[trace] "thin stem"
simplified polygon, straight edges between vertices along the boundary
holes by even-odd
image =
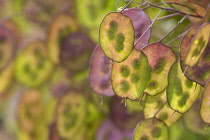
[[[152,26],[158,17],[162,12],[164,10],[161,9],[152,22],[144,32],[138,39],[135,43],[134,46],[136,46],[136,45],[146,33]]]
[[[173,39],[167,43],[165,44],[168,45],[182,37],[186,34],[186,31],[184,32]]]
[[[170,117],[169,118],[169,119],[173,118],[171,117],[178,111],[174,111]]]
[[[167,101],[162,105],[161,106],[158,110],[154,115],[155,118],[156,116],[163,107],[167,102]]]
[[[172,14],[158,18],[157,17],[156,21],[164,19],[175,16],[180,15],[182,14],[179,13],[176,13]]]
[[[185,15],[178,23],[175,27],[168,32],[163,38],[158,41],[158,42],[162,42],[170,33],[182,23],[188,16],[189,15]]]
[[[121,14],[125,9],[125,8],[129,6],[129,4],[134,0],[130,0],[124,7],[121,11]]]
[[[197,5],[201,7],[205,8],[207,8],[202,5],[190,0],[188,0],[188,1]]]
[[[208,124],[208,126],[204,128],[204,130],[208,129],[210,126],[210,124]]]

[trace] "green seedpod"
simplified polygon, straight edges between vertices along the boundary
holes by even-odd
[[[116,62],[121,62],[125,60],[130,54],[132,51],[134,44],[134,37],[135,39],[134,28],[131,19],[124,15],[120,12],[111,12],[107,14],[102,21],[99,28],[99,39],[100,45],[103,51],[108,58],[115,61]]]
[[[210,28],[210,23],[206,23],[199,27],[199,28],[196,32],[194,37],[192,38],[190,46],[184,62],[186,65],[191,67],[197,64],[203,53],[209,41],[210,35],[209,36]]]
[[[166,125],[170,127],[170,126],[180,119],[180,117],[183,115],[181,114],[182,113],[176,112],[172,109],[171,108],[167,102],[158,112],[155,117],[165,122]]]
[[[202,101],[201,106],[200,112],[202,120],[206,123],[210,124],[210,117],[209,119],[210,110],[209,105],[210,107],[210,82],[209,82],[205,85],[204,89]]]
[[[127,98],[133,100],[139,99],[142,95],[145,89],[150,78],[150,68],[147,57],[144,53],[138,50],[134,49],[133,50],[130,56],[124,61],[120,63],[114,62],[113,63],[111,77],[112,86],[114,91],[119,97],[123,98]]]
[[[53,72],[54,66],[51,61],[47,58],[47,53],[45,49],[45,44],[41,41],[35,41],[27,44],[22,49],[18,54],[14,65],[15,77],[18,82],[22,84],[26,85],[30,87],[37,87],[41,85],[45,82],[46,82]]]
[[[167,76],[170,68],[172,64],[176,61],[176,57],[175,54],[172,49],[167,46],[162,44],[159,42],[150,44],[147,46],[142,50],[146,55],[148,57],[150,68],[151,66],[151,76],[147,86],[145,90],[145,92],[149,95],[153,96],[158,94],[164,91],[168,83],[167,80]]]
[[[169,139],[168,128],[164,122],[158,119],[154,118],[151,118],[147,119],[143,121],[138,124],[137,125],[135,129],[134,134],[133,140],[167,140]]]
[[[203,18],[202,24],[207,23],[205,22],[210,22],[210,2],[207,8],[206,12]]]
[[[56,118],[57,130],[61,138],[62,137],[64,139],[73,139],[78,135],[76,134],[80,134],[82,124],[83,125],[85,121],[85,119],[87,114],[86,101],[84,97],[81,93],[79,93],[76,91],[70,91],[62,97],[59,101],[56,110]]]
[[[170,106],[172,109],[177,111],[180,113],[184,113],[188,111],[192,106],[197,99],[202,88],[200,85],[192,81],[191,81],[184,76],[181,69],[180,64],[181,63],[178,62],[174,63],[169,72],[168,79],[168,86],[166,91],[167,95],[168,102]]]
[[[143,112],[144,112],[144,116],[145,118],[149,118],[154,117],[154,116],[159,110],[167,101],[166,95],[166,91],[163,92],[155,96],[151,96],[147,95],[145,101]]]
[[[48,54],[50,59],[56,64],[60,63],[59,62],[60,46],[63,39],[64,38],[68,35],[72,33],[77,31],[78,29],[78,25],[74,18],[69,15],[66,13],[61,13],[53,17],[48,29],[47,40],[47,49],[49,54]]]

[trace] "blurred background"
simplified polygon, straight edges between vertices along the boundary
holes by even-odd
[[[110,11],[116,11],[129,2],[125,0],[40,0],[0,0],[0,140],[131,140],[135,126],[144,119],[143,110],[143,104],[136,101],[127,101],[126,107],[121,99],[115,96],[109,97],[104,97],[93,92],[89,83],[89,62],[94,49],[98,42],[98,28],[103,17]],[[202,122],[198,114],[199,110],[199,100],[194,108],[183,116],[169,128],[171,140],[210,140],[210,130],[203,130],[207,125]],[[174,17],[156,21],[152,29],[151,36],[149,42],[154,42],[161,38],[171,29],[172,29],[183,16],[176,16]],[[168,42],[181,33],[190,26],[191,21],[187,19],[183,22],[181,26],[165,39],[164,43]],[[159,10],[154,8],[149,8],[144,10],[151,20],[155,17]],[[179,42],[175,41],[171,45],[177,53]],[[130,7],[138,6],[140,1],[130,4]],[[165,11],[160,16],[171,14]],[[162,1],[153,0],[154,4]]]

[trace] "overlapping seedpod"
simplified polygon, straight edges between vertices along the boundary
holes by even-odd
[[[41,85],[49,79],[54,70],[54,64],[48,59],[46,50],[46,46],[44,42],[40,40],[36,40],[31,42],[25,44],[25,45],[19,52],[14,63],[15,66],[14,67],[15,77],[18,82],[24,85],[31,87],[37,87]]]

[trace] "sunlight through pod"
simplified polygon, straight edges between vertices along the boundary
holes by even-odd
[[[111,78],[113,89],[116,94],[122,98],[127,98],[133,100],[139,99],[142,95],[145,89],[150,78],[150,69],[147,57],[144,53],[138,50],[134,49],[133,50],[130,56],[124,61],[120,63],[114,62],[113,63]]]
[[[188,111],[192,106],[197,99],[202,88],[200,85],[195,82],[188,80],[182,73],[181,67],[179,62],[175,62],[177,63],[174,63],[169,72],[168,79],[168,86],[166,91],[167,95],[168,102],[171,108],[181,113],[184,113]]]
[[[121,62],[125,60],[130,54],[133,48],[134,40],[135,36],[134,32],[134,28],[131,19],[124,15],[120,12],[111,12],[107,14],[102,21],[99,28],[99,39],[100,45],[106,56],[116,62]]]
[[[142,51],[145,53],[148,58],[150,67],[151,67],[151,77],[145,91],[146,93],[152,96],[156,95],[164,91],[168,83],[167,80],[167,76],[170,68],[172,64],[176,61],[176,57],[175,54],[172,49],[167,46],[162,44],[159,42],[155,43],[153,43],[146,46]]]

